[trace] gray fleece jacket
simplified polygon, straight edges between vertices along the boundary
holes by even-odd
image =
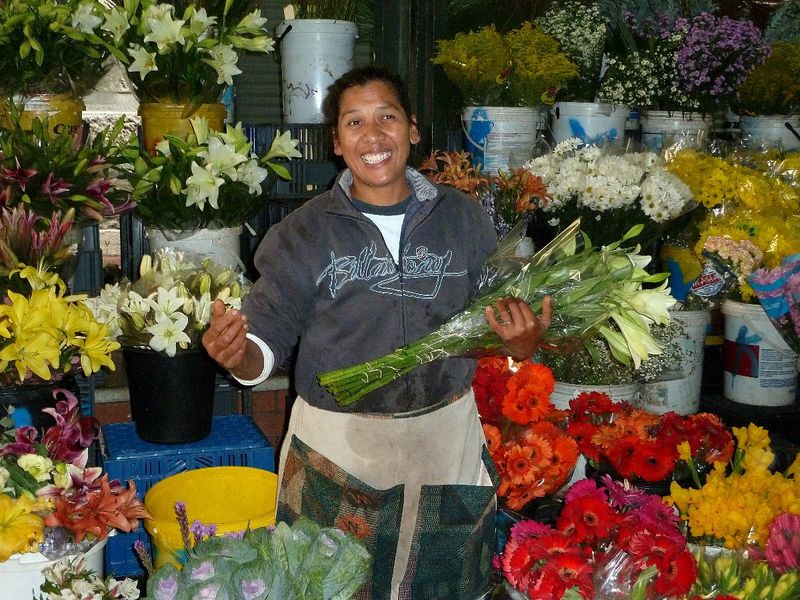
[[[477,283],[484,260],[497,244],[494,230],[487,215],[476,201],[452,188],[434,185],[411,167],[405,172],[413,193],[405,216],[401,239],[401,265],[396,265],[377,226],[354,207],[349,197],[352,175],[345,169],[332,189],[310,200],[268,230],[254,257],[260,276],[242,305],[253,333],[266,342],[275,355],[275,365],[281,365],[299,342],[294,381],[297,394],[314,406],[327,410],[372,413],[398,413],[424,409],[467,390],[474,370],[474,360],[464,358],[448,359],[416,368],[402,378],[371,393],[347,408],[339,407],[330,393],[320,386],[316,377],[325,372],[377,358],[434,330],[468,303]]]

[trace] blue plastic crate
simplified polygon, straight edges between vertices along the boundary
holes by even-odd
[[[143,441],[136,435],[134,423],[119,423],[106,425],[103,429],[103,467],[111,479],[134,482],[141,497],[158,481],[184,471],[213,466],[246,466],[275,471],[274,449],[250,417],[246,415],[226,415],[213,417],[211,434],[203,440],[187,444],[172,445],[156,444]],[[138,531],[126,534],[118,534],[110,538],[105,551],[105,573],[116,576],[141,576],[143,571],[133,550],[133,543],[140,538],[152,554],[151,543],[141,524]]]

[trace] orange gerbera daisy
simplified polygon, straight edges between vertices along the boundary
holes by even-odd
[[[494,458],[495,454],[501,451],[503,443],[500,429],[493,425],[484,423],[482,426],[486,442],[486,446],[493,458]]]
[[[517,444],[512,444],[506,451],[504,458],[505,468],[512,486],[517,485],[528,485],[533,479],[536,469],[537,471],[533,458],[534,447],[530,446],[524,446]]]
[[[507,386],[507,392],[503,401],[503,415],[516,423],[524,425],[536,422],[540,420],[553,410],[553,406],[549,399],[554,387],[554,379],[551,370],[546,366],[530,362],[522,364],[518,370],[509,380]]]

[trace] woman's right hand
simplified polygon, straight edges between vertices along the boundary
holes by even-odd
[[[210,325],[202,337],[202,343],[209,356],[229,371],[234,372],[241,367],[246,355],[248,345],[246,335],[248,328],[247,317],[236,309],[226,310],[225,305],[221,300],[217,299],[213,304]]]

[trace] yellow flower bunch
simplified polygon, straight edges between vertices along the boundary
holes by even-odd
[[[36,501],[25,496],[15,499],[5,494],[0,493],[0,562],[5,562],[12,554],[36,551],[43,538],[43,519],[35,512],[42,509],[41,501]]]
[[[44,381],[48,381],[70,371],[79,363],[85,375],[90,375],[104,366],[114,369],[114,364],[110,357],[111,352],[120,347],[111,337],[107,326],[98,322],[89,309],[81,302],[83,296],[65,296],[66,285],[59,278],[47,278],[36,270],[26,278],[33,284],[40,287],[25,295],[8,290],[6,303],[0,303],[0,377],[8,383],[15,379],[15,371],[20,383],[34,376]]]
[[[671,495],[664,499],[676,507],[694,539],[720,541],[729,549],[739,549],[755,544],[763,549],[767,539],[769,524],[776,515],[785,512],[800,514],[800,457],[795,461],[785,474],[771,472],[769,468],[775,457],[769,448],[770,440],[767,430],[750,423],[747,428],[732,428],[738,444],[730,473],[725,463],[717,462],[701,488],[684,488],[676,482],[671,483]]]

